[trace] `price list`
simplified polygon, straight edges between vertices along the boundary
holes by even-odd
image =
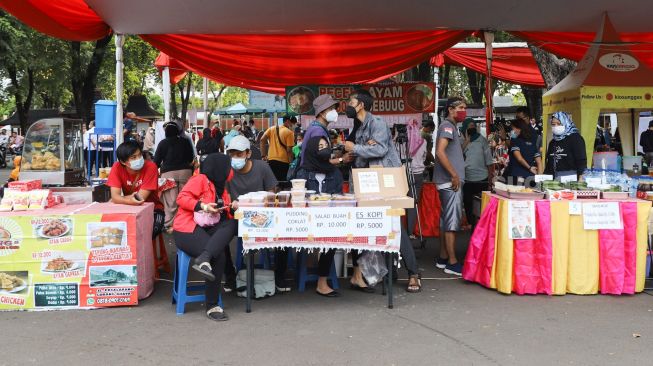
[[[78,285],[75,283],[52,283],[48,284],[34,284],[35,307],[55,307],[78,306]]]

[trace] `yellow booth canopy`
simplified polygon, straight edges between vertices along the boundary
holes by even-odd
[[[617,113],[618,125],[624,155],[634,155],[637,150],[634,141],[634,135],[639,131],[634,122],[639,120],[639,110],[653,110],[653,70],[643,63],[639,62],[636,56],[630,50],[628,45],[622,42],[608,17],[604,15],[601,27],[597,33],[593,44],[572,72],[543,96],[544,135],[550,142],[549,121],[551,114],[559,111],[568,112],[579,129],[585,141],[588,159],[588,168],[592,164],[591,160],[598,119],[601,113]]]

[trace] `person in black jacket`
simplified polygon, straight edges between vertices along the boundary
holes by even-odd
[[[341,194],[343,190],[343,178],[341,172],[337,167],[330,163],[332,152],[329,142],[324,137],[318,136],[303,142],[306,146],[301,160],[303,168],[298,170],[297,178],[302,179],[306,179],[306,188],[320,193]],[[335,250],[331,249],[321,254],[318,263],[318,275],[319,277],[316,290],[317,294],[328,297],[339,297],[339,293],[328,285],[327,280],[334,258]]]
[[[161,141],[157,147],[154,158],[154,162],[160,168],[161,178],[172,178],[176,182],[176,187],[165,191],[161,193],[161,200],[163,201],[165,210],[165,226],[167,231],[170,232],[178,207],[176,201],[178,194],[191,176],[193,171],[194,154],[193,147],[186,138],[181,136],[181,131],[178,124],[174,122],[168,122],[164,124],[165,136],[167,137]]]
[[[213,138],[211,128],[204,128],[202,134],[202,138],[197,142],[196,147],[197,153],[199,157],[199,161],[201,162],[205,159],[207,155],[214,153],[219,152],[219,141],[215,138]]]
[[[640,136],[640,144],[645,154],[645,160],[650,168],[653,158],[653,121],[650,121],[647,130],[643,132]]]
[[[587,167],[586,145],[583,138],[568,114],[564,112],[557,112],[552,115],[550,123],[552,130],[553,138],[549,144],[546,154],[546,159],[545,174],[552,175],[556,178],[571,175],[581,176]]]

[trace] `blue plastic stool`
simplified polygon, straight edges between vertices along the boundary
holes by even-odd
[[[273,257],[274,255],[272,251],[267,249],[260,250],[259,263],[257,267],[265,269],[270,269]],[[237,272],[244,268],[244,262],[243,247],[242,238],[238,238],[237,241],[236,258],[236,262],[235,264]],[[295,269],[293,257],[292,248],[288,248],[288,270]]]
[[[305,288],[306,282],[317,282],[319,276],[313,273],[309,274],[308,269],[306,264],[307,254],[306,250],[300,250],[297,255],[298,265],[298,280],[297,280],[299,292],[304,292]],[[339,289],[339,286],[336,269],[334,260],[332,264],[329,275],[329,279],[331,282],[331,287],[335,290]]]
[[[192,292],[204,291],[206,287],[205,285],[201,285],[187,286],[188,274],[192,257],[186,253],[177,248],[176,265],[174,273],[173,296],[172,300],[173,304],[176,304],[176,315],[183,315],[185,311],[185,306],[187,303],[198,302],[204,302],[206,299],[205,294],[190,295],[189,293]],[[219,306],[223,307],[221,294],[219,294],[218,302]]]

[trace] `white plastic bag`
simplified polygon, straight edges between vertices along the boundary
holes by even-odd
[[[369,286],[374,286],[381,281],[388,272],[387,266],[386,266],[384,254],[380,252],[373,251],[369,251],[362,254],[358,260],[358,265],[366,281]]]

